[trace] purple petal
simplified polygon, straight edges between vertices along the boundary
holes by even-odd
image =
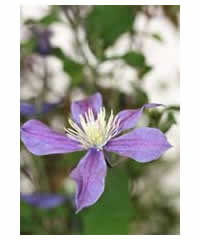
[[[134,127],[140,118],[143,112],[144,108],[151,108],[160,106],[164,106],[161,104],[157,104],[151,103],[153,104],[146,104],[141,107],[142,108],[136,109],[131,109],[120,111],[117,115],[120,120],[119,131],[120,132],[124,130],[126,130]]]
[[[82,146],[77,142],[71,139],[64,134],[61,134],[54,131],[48,127],[44,124],[37,120],[28,120],[21,128],[21,139],[22,141],[29,151],[36,155],[44,155],[62,153],[66,153],[83,150]]]
[[[66,201],[68,200],[65,196],[54,194],[49,193],[45,193],[41,194],[42,193],[25,194],[21,193],[20,196],[21,200],[22,200],[27,203],[34,206],[41,208],[51,208],[56,207],[60,205]]]
[[[46,56],[50,54],[51,53],[51,49],[50,36],[52,35],[50,31],[43,31],[45,32],[41,32],[39,36],[38,43],[38,49],[39,53],[43,56]]]
[[[99,113],[101,106],[102,108],[102,97],[100,93],[97,93],[85,99],[80,101],[72,102],[71,106],[71,110],[72,114],[74,120],[78,123],[80,122],[79,120],[79,116],[81,113],[81,115],[88,111],[89,107],[92,110],[96,118],[98,111]]]
[[[102,151],[98,151],[95,149],[90,149],[87,153],[81,160],[78,165],[72,172],[69,176],[76,182],[77,186],[77,190],[75,200],[76,207],[78,212],[85,207],[89,206],[95,203],[99,198],[102,194],[104,190],[105,178],[107,170],[107,168],[103,153]]]
[[[132,158],[139,162],[148,162],[158,158],[167,150],[172,146],[168,143],[168,142],[165,136],[159,129],[145,127],[143,128],[138,128],[128,133],[116,138],[112,139],[104,148],[105,150],[118,153],[120,155]]]
[[[20,102],[20,113],[25,116],[33,116],[41,114],[44,114],[49,112],[53,110],[57,107],[60,102],[58,103],[41,103],[40,107],[35,104],[28,103],[24,102]]]
[[[46,56],[50,54],[51,52],[51,48],[52,48],[51,44],[50,39],[53,34],[51,30],[47,29],[38,29],[37,27],[33,26],[32,31],[36,37],[37,43],[37,50],[42,56]]]

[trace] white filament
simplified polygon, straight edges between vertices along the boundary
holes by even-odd
[[[104,107],[102,107],[97,115],[97,116],[96,120],[93,112],[89,107],[88,111],[84,114],[79,116],[80,120],[80,126],[70,119],[68,120],[71,127],[72,128],[65,128],[66,134],[67,132],[68,137],[81,143],[83,147],[87,149],[93,147],[97,148],[102,150],[103,146],[113,137],[118,133],[119,126],[120,120],[116,117],[114,117],[113,112],[112,110],[111,113],[107,121],[106,120],[106,112]]]

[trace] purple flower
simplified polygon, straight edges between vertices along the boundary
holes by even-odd
[[[20,195],[20,199],[25,202],[36,207],[41,208],[53,208],[58,206],[69,200],[68,197],[61,195],[50,193],[35,193],[29,194],[21,193]]]
[[[32,29],[33,34],[37,37],[37,49],[36,49],[40,54],[40,55],[45,57],[49,55],[51,52],[52,48],[51,44],[50,39],[51,38],[53,34],[51,30],[45,28],[45,29],[34,27]]]
[[[43,30],[45,31],[40,32],[38,42],[38,49],[39,53],[43,56],[46,56],[50,54],[51,52],[51,47],[52,49],[50,42],[50,37],[52,36],[52,32],[48,30]]]
[[[45,114],[49,112],[54,110],[61,102],[53,103],[48,103],[44,102],[39,105],[41,106],[38,106],[35,104],[30,103],[21,101],[20,104],[20,113],[25,116],[31,117],[32,116],[40,115],[41,114]]]
[[[104,107],[102,107],[102,98],[101,94],[97,93],[84,100],[72,102],[71,108],[73,120],[69,119],[70,128],[65,129],[66,134],[57,133],[39,121],[35,120],[29,120],[21,127],[21,139],[29,151],[37,155],[43,155],[61,153],[66,153],[78,151],[87,150],[86,154],[80,161],[77,167],[71,172],[70,177],[76,182],[77,188],[75,199],[75,204],[78,212],[84,208],[93,204],[100,198],[104,190],[105,180],[107,169],[107,165],[104,156],[104,151],[114,152],[122,156],[128,157],[142,163],[151,161],[158,158],[167,150],[171,147],[163,133],[158,129],[145,127],[136,129],[119,136],[118,135],[124,131],[134,127],[140,118],[144,109],[160,106],[160,104],[146,104],[142,107],[138,109],[134,109],[124,110],[120,112],[114,117],[113,112],[106,119],[106,112]]]

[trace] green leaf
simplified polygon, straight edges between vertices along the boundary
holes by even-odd
[[[148,73],[152,70],[152,66],[148,65],[144,65],[140,70],[139,68],[138,77],[141,79]]]
[[[59,16],[59,8],[56,6],[52,6],[50,9],[49,13],[45,16],[40,19],[41,20],[31,19],[31,18],[26,20],[24,23],[27,24],[40,24],[44,26],[47,26],[55,22],[60,21]]]
[[[34,215],[34,211],[33,207],[27,204],[22,201],[20,203],[20,233],[22,234],[26,234],[31,235],[35,233],[36,234],[37,234],[37,230],[41,235],[41,218],[38,218],[36,222],[36,216]]]
[[[129,198],[128,187],[128,181],[129,179],[127,174],[125,171],[124,167],[117,167],[112,169],[108,169],[108,174],[106,180],[106,184],[105,191],[102,196],[95,205],[92,206],[87,209],[83,210],[80,214],[82,217],[84,224],[83,228],[84,230],[84,234],[128,234],[128,229],[129,223],[131,218],[134,213],[134,210],[132,206]]]
[[[134,107],[137,108],[138,108],[145,104],[149,102],[148,96],[146,92],[140,87],[137,84],[133,83],[132,85],[134,89]]]
[[[163,42],[163,39],[160,34],[156,33],[153,33],[152,36],[154,39],[160,42]]]
[[[69,204],[67,201],[66,203],[51,209],[45,209],[34,207],[22,201],[20,203],[20,230],[21,234],[37,235],[64,234],[69,234],[69,228],[68,230],[67,220],[71,221],[70,220],[69,217],[70,209]],[[59,220],[59,226],[55,223]],[[48,222],[48,226],[44,226],[46,222]],[[75,216],[76,220],[78,220],[78,216]]]
[[[138,77],[141,79],[149,72],[152,70],[152,67],[146,64],[146,60],[144,55],[142,53],[134,51],[133,51],[126,53],[122,58],[127,64],[137,69],[138,71]]]
[[[157,109],[151,109],[153,110],[148,110],[149,121],[149,125],[147,126],[155,128],[159,128],[159,124],[161,120],[163,113],[164,112]]]
[[[37,39],[34,37],[30,39],[22,43],[21,43],[20,47],[23,54],[26,55],[30,55],[36,50],[37,44]]]
[[[178,105],[171,105],[167,107],[166,110],[179,111],[180,111],[180,106]]]
[[[123,58],[127,64],[128,64],[137,68],[140,68],[144,66],[145,64],[145,58],[143,54],[139,52],[132,51],[130,52],[129,52],[123,56]]]
[[[68,56],[66,56],[60,48],[55,48],[52,50],[52,54],[57,57],[62,61],[63,65],[63,70],[71,76],[72,80],[72,84],[74,85],[78,85],[83,79],[83,64],[79,63],[78,63],[73,60]]]
[[[59,17],[58,15],[59,11],[57,10],[59,10],[57,6],[52,6],[48,15],[40,19],[39,23],[43,25],[48,26],[48,25],[53,23],[57,21],[59,21]]]
[[[165,121],[161,122],[159,128],[160,126],[161,131],[165,133],[166,132],[172,127],[172,125],[176,124],[176,120],[174,115],[173,112],[172,113],[171,111],[167,113],[167,117],[166,117]]]
[[[108,6],[110,5],[105,6],[95,6],[89,14],[86,19],[86,28],[87,36],[89,43],[91,49],[96,56],[102,59],[104,55],[104,50],[113,44],[119,38],[121,34],[132,30],[132,26],[134,22],[136,14],[136,6]]]

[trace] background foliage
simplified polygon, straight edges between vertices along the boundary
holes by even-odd
[[[102,93],[104,100],[104,104],[108,109],[112,108],[116,112],[122,109],[137,108],[150,101],[148,92],[143,87],[143,82],[147,81],[147,77],[156,67],[149,64],[137,38],[142,34],[144,38],[151,38],[163,45],[162,33],[142,33],[137,30],[135,23],[139,16],[145,16],[148,22],[155,18],[158,14],[167,19],[174,28],[179,32],[179,6],[51,6],[39,18],[23,18],[23,10],[21,17],[22,21],[21,60],[21,104],[30,104],[25,108],[21,106],[21,124],[32,118],[38,119],[58,130],[62,131],[67,122],[67,118],[70,114],[70,102],[78,96],[84,96],[92,94],[98,91]],[[158,184],[164,174],[174,168],[179,160],[176,155],[172,157],[173,162],[163,158],[153,162],[145,164],[138,163],[129,159],[123,159],[112,154],[111,159],[114,163],[119,162],[115,167],[109,169],[106,181],[106,188],[104,194],[96,204],[76,215],[71,201],[67,201],[61,205],[51,209],[40,209],[21,201],[21,234],[153,234],[179,234],[179,210],[174,201],[178,199],[179,191],[165,191],[165,185]],[[69,173],[83,155],[83,153],[75,153],[64,155],[53,155],[41,157],[33,156],[21,144],[21,192],[29,192],[56,193],[71,197],[74,192],[74,186],[68,177]],[[143,121],[146,125],[159,128],[167,134],[177,122],[177,118],[179,110],[179,105],[172,104],[164,109],[158,109],[145,112]],[[107,85],[102,83],[102,79],[115,79],[115,71],[118,66],[126,71],[127,67],[134,69],[133,79],[128,94],[115,84]],[[61,24],[71,31],[73,48],[69,52],[51,40],[57,36],[53,29],[54,24]],[[130,45],[127,51],[121,54],[109,54],[109,50],[124,36],[128,37]],[[101,70],[103,65],[110,62],[113,64],[106,73]],[[126,84],[121,78],[121,85]],[[58,66],[56,71],[53,65]],[[164,98],[162,103],[166,103]]]

